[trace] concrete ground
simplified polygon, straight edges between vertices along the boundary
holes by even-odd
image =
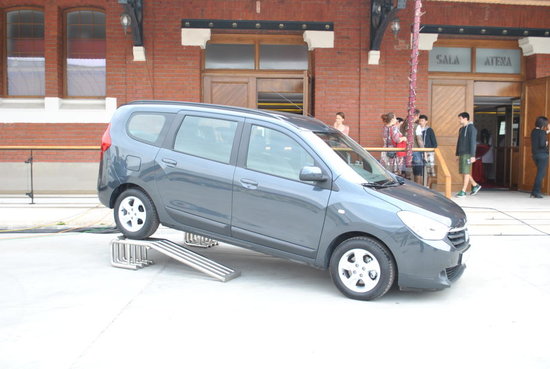
[[[347,299],[334,288],[327,272],[224,244],[197,251],[243,273],[240,277],[225,283],[219,282],[154,251],[149,252],[155,265],[136,271],[115,268],[110,265],[109,243],[117,234],[68,233],[71,228],[112,225],[112,212],[98,205],[96,198],[38,198],[33,206],[25,198],[0,198],[0,224],[3,229],[46,228],[57,233],[0,233],[0,369],[30,368],[193,368],[221,366],[228,368],[363,367],[461,368],[465,367],[550,368],[550,355],[546,338],[550,329],[550,199],[529,199],[526,193],[481,191],[477,196],[454,200],[468,212],[473,245],[464,258],[468,267],[460,280],[449,289],[437,292],[404,292],[393,290],[375,302],[363,302]],[[155,236],[182,242],[182,233],[161,227]]]

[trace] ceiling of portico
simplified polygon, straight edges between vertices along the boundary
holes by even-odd
[[[500,4],[511,5],[518,5],[541,6],[550,6],[550,0],[429,0],[427,1],[440,2],[454,2],[477,3]]]

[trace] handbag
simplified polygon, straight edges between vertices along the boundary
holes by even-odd
[[[386,137],[386,147],[395,147],[395,145],[393,141],[390,136],[391,132],[388,135],[387,139]],[[386,157],[390,159],[392,159],[396,157],[397,156],[395,151],[390,151],[386,152]],[[394,146],[389,146],[388,143],[388,137],[393,145]]]
[[[407,142],[405,141],[403,141],[396,144],[397,149],[398,148],[406,148]],[[398,157],[405,157],[406,155],[406,151],[401,151],[396,153]]]

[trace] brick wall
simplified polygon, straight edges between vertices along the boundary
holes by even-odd
[[[381,114],[392,111],[399,116],[405,116],[408,102],[409,50],[409,30],[413,15],[412,2],[407,3],[408,8],[400,11],[401,31],[396,39],[389,30],[382,41],[380,66],[367,64],[370,38],[370,2],[363,0],[293,0],[261,1],[261,12],[256,14],[256,1],[250,0],[168,0],[160,2],[144,1],[144,43],[147,62],[134,62],[132,54],[132,34],[124,33],[119,21],[122,8],[118,1],[92,0],[26,0],[25,6],[37,5],[46,12],[46,97],[63,96],[63,12],[70,7],[94,7],[105,10],[107,17],[107,96],[116,98],[119,104],[138,99],[160,99],[201,101],[201,48],[181,46],[181,18],[188,18],[330,21],[335,25],[335,47],[331,49],[316,49],[313,54],[312,72],[314,76],[313,108],[316,117],[331,124],[337,111],[344,111],[353,136],[364,145],[381,146]],[[478,4],[424,2],[422,23],[526,27],[546,27],[550,14],[550,7],[539,7]],[[2,145],[51,144],[98,144],[106,122],[95,124],[2,124],[0,116],[0,137]],[[426,113],[428,108],[428,51],[422,51],[419,57],[417,97],[417,108]],[[526,58],[528,69],[537,77],[550,75],[550,58],[544,54]],[[39,157],[44,160],[96,161],[97,155],[92,153],[76,153],[59,155],[45,154]],[[20,0],[0,0],[0,10],[21,5]],[[25,154],[3,153],[0,160],[19,160]],[[0,22],[2,39],[6,28]]]
[[[97,124],[80,124],[28,123],[5,123],[0,125],[0,141],[2,146],[100,146],[103,133],[107,127],[107,123]],[[62,150],[58,151],[46,150],[33,150],[34,161],[62,162],[95,162],[99,160],[99,151],[95,150]],[[28,159],[29,154],[29,150],[10,150],[0,152],[2,161],[9,162],[22,162]]]
[[[526,79],[528,80],[550,76],[550,55],[546,54],[535,54],[525,58],[526,62]]]

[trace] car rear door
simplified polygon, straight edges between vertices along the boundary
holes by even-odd
[[[159,152],[156,159],[161,169],[161,174],[157,179],[157,186],[166,212],[175,220],[181,224],[214,233],[230,235],[229,225],[231,217],[232,185],[238,146],[244,119],[238,116],[188,111],[179,113],[183,116],[178,127],[174,129],[174,136],[171,142]]]

